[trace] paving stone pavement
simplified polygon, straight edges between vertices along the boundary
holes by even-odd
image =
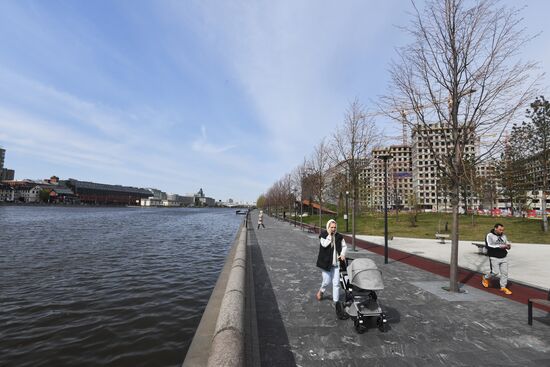
[[[396,261],[384,265],[382,255],[368,254],[382,272],[385,289],[378,292],[379,301],[387,314],[390,327],[384,334],[373,325],[365,334],[356,334],[352,320],[337,320],[330,296],[321,302],[314,298],[321,281],[321,272],[315,265],[318,248],[317,235],[305,232],[287,223],[264,216],[265,229],[250,228],[248,232],[253,268],[255,303],[258,334],[257,339],[262,366],[509,366],[550,366],[550,317],[546,312],[534,310],[535,321],[532,326],[527,325],[527,306],[465,285],[466,293],[446,295],[440,286],[448,284],[448,279]],[[257,211],[252,214],[252,224],[257,224]]]

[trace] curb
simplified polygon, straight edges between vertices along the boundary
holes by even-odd
[[[245,219],[240,226],[236,236],[209,300],[183,362],[182,367],[227,366],[241,366],[244,359],[244,303],[245,281],[246,243],[247,232]]]
[[[527,305],[529,298],[549,299],[550,291],[527,285],[511,280],[513,294],[510,296],[505,296],[497,288],[484,288],[481,284],[480,278],[483,274],[479,272],[464,268],[458,267],[458,273],[459,283],[465,284],[490,293]],[[400,250],[389,248],[389,252],[388,257],[393,260],[413,266],[418,268],[444,277],[449,278],[450,269],[450,265],[436,260],[426,258],[418,255],[405,252]],[[384,246],[356,238],[356,245],[363,249],[384,256]],[[550,311],[547,307],[540,305],[535,305],[536,308],[547,311]],[[351,239],[349,235],[345,235],[346,240]]]
[[[237,242],[237,246],[225,292],[220,308],[207,365],[212,367],[223,366],[243,366],[245,361],[244,350],[244,341],[245,337],[244,324],[245,291],[246,281],[246,228],[241,228]]]

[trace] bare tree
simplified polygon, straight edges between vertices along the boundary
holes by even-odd
[[[269,214],[271,215],[271,210],[275,210],[275,217],[278,218],[279,216],[279,209],[285,210],[285,206],[288,205],[289,195],[287,187],[285,187],[284,179],[280,179],[271,186],[266,195],[266,200],[268,207]]]
[[[303,162],[293,170],[292,174],[292,180],[293,184],[296,189],[295,193],[296,197],[300,199],[300,225],[302,228],[303,222],[303,217],[302,219],[303,211],[303,202],[304,198],[308,195],[307,179],[308,171],[308,161],[304,158]]]
[[[272,215],[272,211],[274,208],[274,203],[275,201],[274,196],[273,187],[270,187],[267,191],[265,195],[265,205],[267,210],[267,214],[271,216]]]
[[[524,173],[524,163],[522,150],[524,150],[523,142],[515,142],[519,136],[515,136],[514,130],[513,128],[512,138],[505,141],[500,161],[497,170],[500,180],[500,193],[509,203],[512,214],[515,204],[519,202],[520,198],[524,193],[527,187],[525,180],[521,180],[520,178]],[[514,144],[510,142],[514,140]]]
[[[366,167],[372,159],[372,150],[379,141],[379,136],[373,119],[368,119],[363,106],[362,106],[357,99],[351,103],[346,112],[343,125],[338,128],[333,138],[331,157],[335,166],[339,165],[345,169],[347,174],[349,187],[352,197],[352,248],[355,252],[356,220],[356,215],[358,211],[358,200],[360,184],[359,177],[362,168]]]
[[[294,197],[292,185],[292,178],[291,174],[285,174],[281,180],[281,192],[283,208],[283,218],[286,219],[287,217],[286,213],[286,209],[288,209],[289,215],[293,211],[293,207]]]
[[[260,209],[265,209],[265,208],[267,204],[267,199],[265,194],[260,194],[256,201],[256,207]]]
[[[506,127],[515,116],[519,108],[531,98],[533,82],[530,73],[535,69],[536,63],[514,61],[520,50],[530,38],[524,35],[524,30],[520,26],[519,10],[497,6],[497,0],[480,0],[472,3],[461,0],[429,0],[422,12],[413,1],[415,11],[412,23],[404,29],[413,37],[412,43],[399,50],[400,60],[391,65],[392,95],[383,98],[383,107],[391,117],[403,124],[402,109],[412,114],[412,119],[407,119],[417,137],[425,143],[438,169],[450,182],[450,195],[453,216],[452,225],[452,242],[450,262],[450,291],[458,292],[458,249],[459,229],[458,210],[460,189],[464,172],[464,159],[471,154],[475,164],[495,154],[495,148]],[[488,132],[497,134],[497,138],[482,151],[475,152],[469,149],[476,136],[489,136]],[[434,145],[433,132],[438,128],[444,143],[444,148]]]
[[[309,170],[313,183],[311,188],[313,193],[318,201],[319,207],[319,227],[322,228],[322,208],[324,196],[327,185],[327,172],[329,168],[329,149],[324,137],[315,147],[310,160],[309,161]],[[309,205],[312,205],[311,201]]]
[[[533,180],[533,186],[537,188],[540,187],[542,195],[541,202],[542,228],[544,232],[548,232],[548,222],[546,210],[546,206],[547,194],[550,176],[550,102],[546,100],[544,96],[539,96],[530,105],[531,108],[526,111],[527,117],[530,121],[525,121],[520,125],[514,125],[511,136],[510,147],[519,157],[523,161],[522,168],[532,172],[538,170],[538,178]],[[532,165],[533,169],[528,169],[528,165]],[[527,180],[521,180],[522,183]]]

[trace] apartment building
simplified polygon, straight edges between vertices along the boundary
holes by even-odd
[[[0,170],[1,172],[4,167],[5,153],[6,152],[5,149],[1,148],[0,149]]]
[[[0,148],[0,182],[5,181],[14,180],[15,176],[15,172],[13,169],[9,169],[4,167],[6,150],[2,148]]]
[[[413,190],[416,194],[417,204],[422,210],[443,211],[450,210],[450,205],[449,190],[437,165],[437,160],[442,161],[442,158],[451,153],[452,148],[449,142],[451,135],[451,128],[447,124],[436,123],[428,125],[419,125],[414,128],[412,132],[411,161],[412,159],[412,180]],[[461,191],[460,206],[475,207],[479,206],[479,200],[474,190],[472,182]],[[465,157],[479,155],[479,139],[472,133],[471,138],[467,143],[464,149]],[[463,196],[470,200],[467,202],[463,202]]]
[[[364,188],[360,192],[360,197],[362,204],[373,209],[384,209],[384,190],[385,178],[384,161],[382,157],[387,157],[387,172],[388,182],[387,187],[388,203],[388,207],[394,209],[409,208],[412,193],[413,195],[412,173],[411,146],[407,145],[394,145],[389,147],[374,149],[372,153],[374,159],[369,166],[362,170],[360,177],[365,184]]]
[[[384,160],[380,157],[387,156],[387,171],[388,209],[410,209],[416,206],[422,210],[443,212],[451,210],[448,182],[438,168],[437,162],[442,163],[445,156],[451,153],[450,137],[451,128],[444,124],[436,123],[426,126],[417,126],[411,133],[411,145],[396,145],[374,149],[372,153],[372,160],[362,168],[359,177],[360,183],[359,198],[362,207],[372,210],[382,210],[384,206]],[[504,214],[518,213],[526,210],[541,211],[543,196],[543,161],[535,156],[516,163],[520,168],[516,167],[515,176],[510,179],[514,182],[515,193],[508,195],[502,175],[498,168],[499,161],[494,160],[475,165],[475,174],[465,178],[459,194],[459,212],[481,209],[488,210],[497,209]],[[465,157],[478,156],[480,152],[480,138],[472,133],[471,138],[465,147]],[[550,196],[548,194],[546,207],[550,210]],[[550,186],[550,178],[546,186]]]
[[[527,209],[539,211],[542,209],[544,178],[544,162],[544,158],[539,154],[516,162],[510,178],[512,189],[512,195],[501,195],[498,199],[497,207],[502,210],[509,211],[513,208],[515,212]],[[550,210],[550,196],[546,196],[546,208]],[[546,161],[546,171],[550,173],[550,161]],[[548,176],[546,186],[546,192],[549,192],[550,180]]]
[[[370,164],[362,170],[361,176],[364,186],[360,193],[360,198],[363,205],[376,210],[381,210],[384,206],[384,160],[380,157],[388,156],[387,162],[388,186],[388,208],[410,209],[416,206],[422,210],[439,211],[450,210],[450,201],[447,187],[441,173],[437,168],[436,159],[448,154],[450,149],[448,142],[451,130],[447,125],[438,123],[425,126],[417,126],[412,132],[411,145],[404,144],[374,149],[372,153],[374,158]],[[462,197],[467,197],[467,202],[461,202],[460,206],[476,207],[480,205],[480,201],[473,185],[465,185],[467,192],[461,193]],[[479,148],[478,141],[472,133],[472,139],[465,148],[466,156],[478,154]],[[479,171],[485,173],[492,169],[488,166],[478,167]]]

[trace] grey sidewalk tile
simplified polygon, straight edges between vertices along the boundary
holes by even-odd
[[[543,323],[547,316],[538,309],[535,313],[535,323],[533,327],[527,325],[527,306],[465,285],[468,294],[450,295],[440,287],[448,285],[448,279],[396,261],[384,265],[382,256],[369,254],[382,272],[385,289],[377,293],[382,307],[388,314],[390,330],[384,334],[374,327],[362,335],[355,333],[352,320],[337,320],[330,298],[319,302],[314,297],[321,281],[320,271],[315,265],[318,248],[317,237],[297,230],[287,224],[268,217],[264,219],[267,229],[253,230],[257,248],[256,255],[261,257],[261,262],[255,265],[255,293],[261,297],[256,300],[258,323],[265,326],[275,326],[274,330],[265,327],[258,331],[262,352],[268,354],[263,360],[265,366],[440,366],[467,366],[490,365],[529,366],[542,365],[550,359],[550,325]]]

